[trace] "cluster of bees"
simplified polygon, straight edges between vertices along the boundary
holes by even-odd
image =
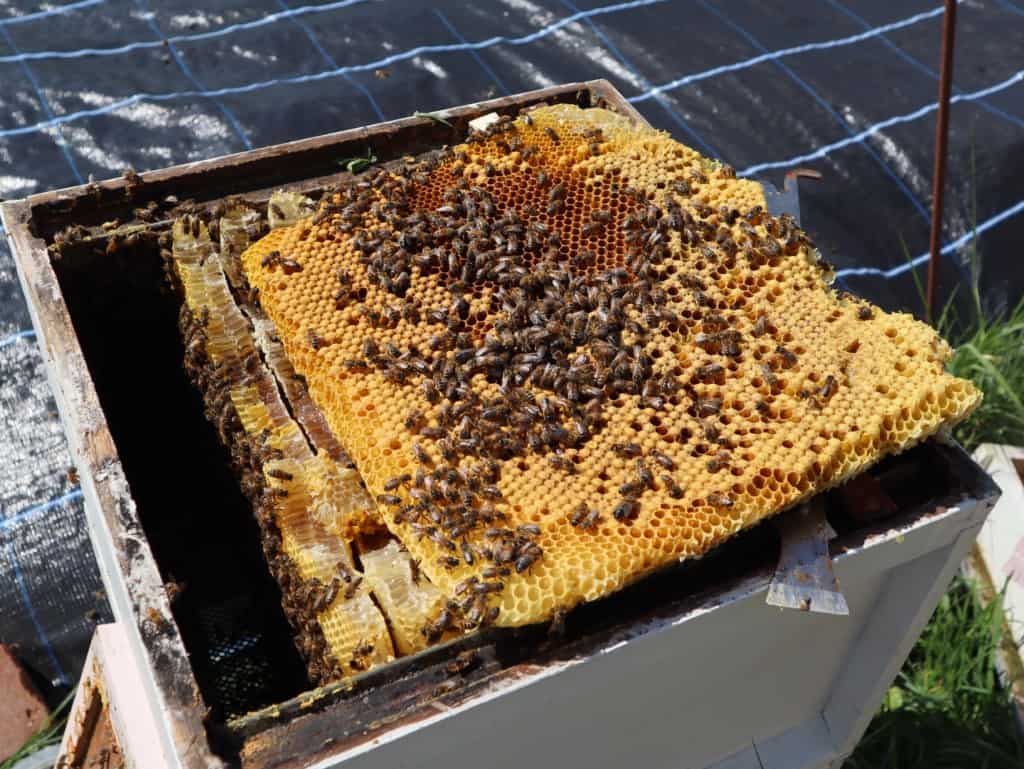
[[[548,221],[564,210],[568,186],[541,168],[535,182],[548,192],[546,209],[502,207],[492,194],[462,174],[469,158],[459,150],[408,163],[393,171],[377,170],[326,197],[313,222],[331,221],[340,235],[350,238],[369,281],[397,298],[395,306],[368,307],[347,270],[338,271],[334,305],[341,311],[354,304],[371,327],[391,328],[400,320],[437,325],[425,348],[402,349],[368,335],[361,344],[362,357],[343,361],[347,370],[376,370],[395,385],[417,386],[434,409],[432,420],[418,410],[406,415],[405,426],[414,436],[415,471],[391,479],[377,499],[393,520],[439,546],[439,565],[447,569],[486,563],[480,575],[457,582],[454,598],[424,633],[434,639],[461,620],[466,629],[495,620],[498,610],[485,599],[504,588],[503,577],[526,571],[542,557],[538,525],[506,526],[498,485],[502,462],[528,454],[543,455],[553,467],[571,474],[577,471],[569,454],[602,430],[611,401],[622,395],[639,396],[639,407],[659,410],[685,396],[713,440],[722,399],[698,395],[694,383],[718,381],[724,372],[720,363],[703,367],[693,382],[656,370],[645,343],[662,327],[686,334],[687,324],[672,310],[664,287],[673,234],[712,264],[731,269],[741,259],[754,269],[796,252],[807,241],[790,216],[772,218],[756,207],[742,218],[738,210],[697,205],[684,210],[670,194],[656,202],[639,190],[625,188],[617,224],[610,210],[591,209],[578,234],[584,240],[617,225],[625,247],[618,264],[601,270],[591,251],[567,249],[568,237]],[[639,445],[616,447],[635,461],[635,477],[619,486],[620,499],[608,512],[618,522],[636,518],[644,492],[655,487],[655,474],[675,500],[686,493],[673,478],[674,461],[661,451],[642,458]],[[695,345],[726,358],[739,356],[745,342],[707,293],[704,279],[695,273],[678,277],[704,312]],[[534,153],[519,137],[513,120],[507,116],[468,142],[493,141],[503,152]],[[452,296],[447,306],[424,307],[409,295],[415,275],[437,275]],[[415,206],[416,190],[446,163],[455,181],[432,211]],[[492,325],[482,334],[471,312],[471,300],[481,287],[491,288]],[[595,531],[605,514],[583,502],[567,515],[573,527]],[[290,273],[303,268],[274,251],[263,257],[262,266]],[[712,472],[728,465],[731,445],[721,438],[707,466]],[[673,181],[673,190],[687,193],[708,179],[697,171],[692,178]],[[598,128],[587,132],[592,154],[599,154],[603,138]],[[726,495],[712,493],[707,501],[722,508],[734,504]],[[442,461],[436,462],[417,439],[429,440]],[[496,396],[482,395],[481,381],[497,386]],[[780,348],[784,367],[795,364],[793,353]],[[745,237],[738,243],[729,227],[738,221]],[[754,335],[769,332],[768,319],[760,319]],[[308,333],[314,350],[324,343],[315,332]],[[761,237],[753,227],[764,223],[770,237]],[[546,134],[555,144],[561,140],[550,127]],[[488,162],[485,177],[497,173]]]
[[[194,313],[184,304],[179,314],[179,329],[185,346],[184,365],[187,374],[203,395],[206,417],[216,428],[224,445],[230,447],[233,461],[241,476],[242,491],[253,503],[254,513],[260,526],[262,548],[271,573],[281,589],[282,607],[291,624],[299,631],[295,639],[314,680],[332,680],[345,676],[343,663],[333,658],[318,615],[340,595],[352,596],[358,588],[361,576],[342,570],[327,585],[317,579],[302,579],[296,566],[285,552],[277,522],[274,497],[284,489],[270,487],[265,480],[263,464],[284,458],[282,451],[269,445],[269,434],[249,436],[244,429],[230,395],[231,388],[254,372],[261,364],[258,354],[251,353],[242,360],[228,359],[215,365],[206,353],[207,312]],[[348,664],[356,671],[366,668],[365,658],[374,651],[361,644]]]

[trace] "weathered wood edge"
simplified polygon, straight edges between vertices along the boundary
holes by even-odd
[[[419,151],[459,142],[465,137],[470,119],[492,111],[510,112],[551,99],[564,102],[574,94],[586,95],[590,103],[601,103],[643,125],[648,125],[638,111],[605,79],[556,86],[451,108],[432,113],[450,122],[451,126],[423,117],[406,117],[365,127],[355,128],[239,153],[169,167],[138,174],[142,182],[134,182],[122,177],[35,194],[27,198],[37,232],[56,229],[62,224],[74,223],[70,217],[78,218],[128,204],[136,186],[149,198],[175,193],[179,198],[192,197],[221,198],[242,191],[274,186],[317,174],[305,171],[311,166],[327,167],[339,158],[373,145],[374,151],[383,156],[389,155],[389,147],[402,134],[414,136],[421,145]],[[193,182],[198,185],[194,192],[188,185]]]
[[[117,546],[112,550],[93,546],[105,585],[121,588],[107,591],[115,616],[130,634],[130,646],[152,701],[159,704],[158,720],[162,711],[168,721],[163,749],[170,765],[187,769],[223,766],[208,752],[203,724],[204,705],[173,617],[163,583],[145,535],[111,435],[44,242],[30,233],[31,205],[23,200],[0,205],[0,215],[6,228],[52,390],[66,430],[70,451],[79,470],[91,540],[112,542]]]

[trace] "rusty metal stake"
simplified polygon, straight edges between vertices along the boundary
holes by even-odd
[[[933,197],[929,248],[930,254],[927,277],[927,317],[929,322],[934,322],[936,315],[936,295],[942,231],[946,161],[948,141],[949,109],[951,85],[953,74],[953,55],[955,43],[955,32],[957,0],[945,0],[945,7],[942,34],[939,98],[933,171]]]

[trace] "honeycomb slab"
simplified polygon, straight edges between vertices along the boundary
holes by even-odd
[[[502,120],[453,149],[366,172],[324,198],[314,215],[274,230],[242,254],[244,274],[281,340],[286,354],[369,489],[385,525],[446,600],[422,634],[428,638],[489,623],[512,626],[543,621],[582,602],[599,598],[667,564],[704,554],[728,537],[965,418],[982,397],[972,385],[943,371],[951,349],[927,326],[907,315],[891,314],[830,288],[830,269],[791,217],[768,215],[761,187],[661,134],[605,110],[552,105]],[[371,570],[396,596],[407,586],[376,561]]]

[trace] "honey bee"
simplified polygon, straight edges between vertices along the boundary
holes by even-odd
[[[521,573],[528,570],[541,556],[541,551],[539,549],[529,551],[516,559],[514,566],[516,572]]]
[[[640,456],[642,453],[642,448],[639,444],[633,443],[620,443],[611,445],[611,450],[615,453],[625,458],[631,458]]]
[[[436,404],[440,399],[441,395],[435,383],[430,379],[423,379],[421,382],[420,387],[422,394],[427,401],[432,404]]]
[[[776,354],[782,358],[783,366],[785,368],[791,368],[797,364],[797,356],[792,352],[782,346],[777,346],[775,350]]]
[[[713,380],[720,379],[724,373],[724,368],[722,365],[715,363],[711,363],[699,367],[696,372],[697,378],[703,380]]]
[[[576,466],[574,462],[563,455],[557,454],[553,454],[548,456],[548,462],[556,469],[572,474],[576,473]]]
[[[642,489],[643,484],[633,481],[629,481],[622,484],[619,488],[619,494],[624,497],[635,497]]]
[[[146,611],[146,620],[149,627],[151,627],[153,632],[157,634],[162,634],[171,630],[171,626],[163,614],[157,609],[153,607],[149,607]]]
[[[713,506],[718,507],[723,507],[728,508],[733,506],[733,501],[727,496],[717,493],[711,493],[707,495],[707,502]]]
[[[494,582],[478,582],[472,585],[472,592],[477,595],[485,595],[491,593],[501,592],[505,587],[504,583],[500,581],[496,581]]]
[[[385,483],[383,488],[386,492],[390,492],[408,483],[412,480],[412,476],[408,473],[392,478]]]
[[[634,517],[639,512],[639,502],[634,498],[627,498],[618,504],[613,511],[613,516],[616,520],[621,521]]]
[[[582,530],[589,531],[595,529],[601,520],[600,512],[596,508],[590,510],[582,519],[578,525]]]
[[[432,465],[433,463],[428,453],[417,443],[413,443],[412,446],[413,453],[417,461],[421,464],[428,465]]]
[[[577,527],[581,525],[590,511],[586,503],[581,501],[570,517],[570,522],[572,526]]]
[[[871,320],[874,316],[872,308],[863,304],[858,310],[858,319],[863,320]]]
[[[324,611],[332,605],[340,592],[342,581],[338,577],[334,577],[324,591],[320,593],[313,605],[313,611],[319,614]]]
[[[693,289],[691,292],[695,303],[700,306],[709,306],[713,304],[712,302],[705,292],[699,289]]]
[[[473,650],[466,650],[459,653],[454,660],[447,663],[446,670],[450,675],[460,675],[472,669],[479,661],[479,655]]]
[[[354,650],[354,656],[365,657],[372,655],[375,649],[374,644],[365,641],[361,641]]]
[[[638,485],[654,489],[654,480],[653,475],[645,463],[642,459],[637,459],[635,465]]]
[[[675,462],[670,456],[658,450],[652,450],[649,455],[662,467],[670,471],[675,469]]]
[[[129,196],[133,195],[135,190],[143,184],[143,179],[133,168],[128,167],[123,170],[122,175],[126,182],[125,187],[126,191]]]
[[[712,416],[720,412],[722,404],[722,399],[717,397],[696,397],[693,408],[695,415],[699,417],[705,417]]]
[[[823,399],[828,401],[838,388],[837,381],[833,375],[828,375],[825,380],[822,386],[818,391],[818,395]]]
[[[703,317],[702,325],[706,331],[718,331],[728,326],[727,321],[723,316],[715,314],[710,314]]]
[[[452,680],[446,680],[437,685],[432,691],[432,697],[438,698],[454,692],[459,686],[459,682]]]
[[[423,424],[425,417],[422,411],[415,409],[405,417],[404,424],[405,428],[410,431],[414,431]]]
[[[727,451],[721,450],[711,459],[707,461],[706,465],[709,472],[715,473],[729,465],[730,461],[730,456]]]
[[[685,495],[683,490],[669,474],[662,474],[658,477],[663,483],[670,496],[675,499],[680,499]]]
[[[399,308],[394,306],[386,306],[381,314],[383,319],[387,325],[392,326],[396,325],[401,318],[401,312]]]
[[[366,305],[359,306],[359,312],[367,321],[370,325],[375,327],[380,325],[381,317],[379,312]]]
[[[553,128],[549,127],[544,127],[544,132],[552,142],[556,145],[560,143],[560,138]]]

